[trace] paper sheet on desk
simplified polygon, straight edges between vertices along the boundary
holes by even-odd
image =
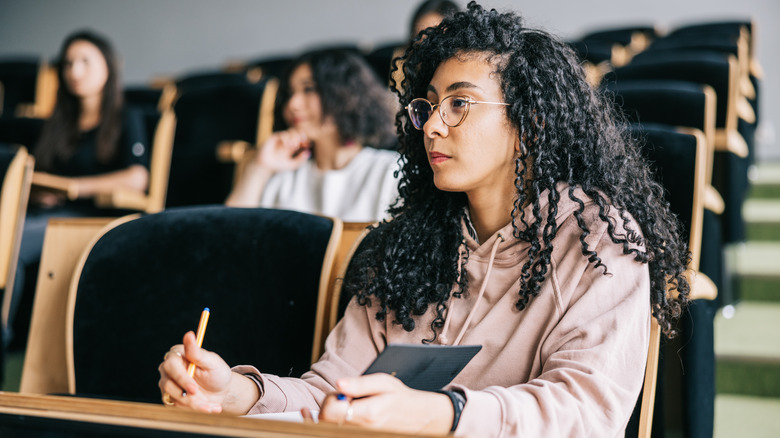
[[[247,415],[246,414],[245,418],[254,418],[268,420],[283,421],[299,423],[303,423],[304,421],[302,415],[299,411],[294,411],[292,412],[270,413]],[[318,411],[311,411],[315,423],[317,423]]]

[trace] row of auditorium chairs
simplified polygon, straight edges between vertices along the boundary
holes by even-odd
[[[181,92],[193,88],[202,88],[208,85],[251,82],[255,83],[261,80],[279,76],[294,54],[279,54],[241,61],[232,61],[210,70],[191,72],[171,77],[155,77],[149,81],[149,86],[132,87],[126,95],[127,100],[133,101],[162,110],[170,106],[176,97],[175,91]],[[0,117],[32,117],[45,118],[49,116],[54,105],[58,86],[58,80],[55,66],[43,57],[25,55],[0,58]],[[402,41],[381,44],[370,48],[364,48],[356,44],[331,45],[323,48],[335,48],[348,51],[363,57],[385,84],[389,82],[389,70],[391,59],[403,46]]]
[[[611,68],[601,80],[599,86],[614,94],[617,105],[621,107],[629,121],[637,123],[652,122],[697,128],[704,132],[709,146],[706,207],[720,216],[723,226],[722,238],[725,243],[744,241],[744,222],[741,211],[748,185],[748,167],[752,164],[755,154],[755,132],[758,122],[758,108],[760,77],[760,68],[751,54],[749,23],[727,22],[717,26],[712,25],[681,29],[655,41],[645,50],[636,54],[628,64]]]
[[[276,80],[272,78],[254,82],[218,85],[181,93],[171,105],[159,112],[156,107],[151,110],[139,107],[145,118],[151,152],[149,189],[144,193],[117,190],[110,195],[95,199],[99,207],[135,210],[150,213],[172,206],[222,203],[232,187],[236,166],[246,149],[260,143],[271,133],[273,120],[273,107],[276,90]],[[0,143],[23,145],[32,148],[37,141],[44,119],[26,118],[0,118]],[[36,174],[32,184],[69,192],[69,181]]]
[[[694,300],[681,319],[680,342],[666,344],[662,352],[661,381],[666,382],[655,403],[667,414],[654,417],[656,429],[682,431],[684,436],[713,436],[715,383],[714,372],[713,319],[716,308],[737,302],[739,295],[724,266],[724,246],[744,240],[743,202],[749,187],[748,169],[755,158],[755,130],[759,121],[758,106],[762,73],[754,51],[755,30],[751,21],[728,21],[680,27],[664,35],[649,27],[603,30],[571,45],[590,69],[592,84],[611,97],[633,129],[634,135],[646,142],[644,150],[662,182],[672,208],[690,233],[691,271],[696,279],[691,296]],[[678,140],[668,139],[664,131],[679,131]],[[693,198],[693,215],[678,207],[689,205]],[[663,158],[656,154],[667,150],[673,154]]]

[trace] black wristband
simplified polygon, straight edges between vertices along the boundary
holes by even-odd
[[[453,423],[450,432],[454,432],[458,425],[461,415],[463,409],[466,403],[466,399],[464,394],[459,391],[449,390],[441,390],[437,392],[448,396],[453,405],[454,411]]]

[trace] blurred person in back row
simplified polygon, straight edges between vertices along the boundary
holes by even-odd
[[[94,207],[94,198],[121,188],[143,191],[147,188],[149,176],[149,154],[146,131],[141,113],[124,106],[118,55],[106,37],[82,29],[67,36],[58,55],[57,72],[59,83],[55,107],[50,118],[44,123],[39,141],[32,150],[36,162],[35,166],[36,178],[52,176],[69,185],[70,193],[37,185],[33,184],[22,239],[14,293],[8,323],[10,329],[18,302],[25,288],[25,272],[38,263],[41,255],[44,233],[49,219],[53,217],[76,217],[117,216],[127,212]]]
[[[324,50],[307,53],[294,60],[282,76],[276,103],[276,131],[249,160],[241,177],[226,201],[227,206],[280,208],[330,216],[353,222],[373,222],[388,218],[387,210],[397,197],[397,182],[398,158],[393,121],[395,108],[393,96],[381,83],[369,66],[358,56],[342,50]]]
[[[410,41],[414,39],[421,31],[427,28],[437,26],[444,18],[452,15],[460,10],[459,6],[454,1],[448,0],[426,0],[419,5],[413,14],[410,29]]]

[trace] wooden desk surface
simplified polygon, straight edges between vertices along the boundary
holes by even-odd
[[[69,430],[71,434],[63,433],[63,436],[95,436],[96,428],[106,432],[106,427],[110,427],[112,435],[126,437],[139,436],[180,436],[184,434],[197,434],[206,436],[259,437],[339,437],[408,438],[409,435],[373,431],[351,426],[339,426],[331,424],[307,424],[220,415],[203,414],[191,411],[150,404],[61,396],[19,394],[0,391],[0,436],[36,436],[30,431],[38,431],[49,435],[53,432]]]

